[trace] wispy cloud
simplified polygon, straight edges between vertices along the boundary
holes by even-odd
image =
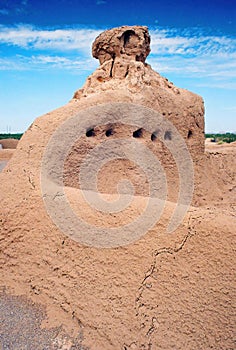
[[[223,36],[204,35],[196,29],[192,29],[192,31],[184,32],[182,33],[175,29],[161,29],[151,31],[152,43],[152,53],[162,55],[162,54],[169,55],[182,55],[190,57],[200,55],[211,55],[221,53],[230,53],[235,52],[236,48],[236,39]]]
[[[82,60],[77,58],[77,59],[68,58],[61,56],[37,55],[28,56],[18,55],[14,56],[16,57],[4,58],[0,58],[0,70],[19,70],[17,71],[24,70],[39,70],[52,69],[54,68],[59,69],[70,70],[76,72],[87,71],[88,73],[96,69],[97,67],[96,61],[88,58]]]
[[[189,58],[182,56],[168,56],[164,57],[162,56],[154,55],[150,57],[149,61],[153,68],[158,71],[167,73],[172,72],[179,73],[186,77],[187,76],[192,77],[196,76],[213,77],[218,78],[222,77],[227,78],[236,78],[236,53],[229,54],[225,53],[225,54],[222,53],[217,55],[204,56],[197,56]]]
[[[96,5],[103,5],[107,3],[107,1],[105,0],[96,0]]]
[[[40,66],[46,66],[52,68],[56,67],[57,68],[61,68],[70,70],[87,71],[95,70],[97,67],[96,61],[88,58],[82,60],[78,58],[73,58],[75,59],[68,58],[61,56],[53,56],[40,55],[36,56],[32,56],[28,58],[28,62],[36,68]]]
[[[0,10],[0,15],[9,15],[11,14],[18,15],[27,13],[27,10],[28,0],[17,0],[13,1],[5,1],[5,7],[1,9]]]
[[[236,83],[231,81],[236,78],[236,39],[231,37],[211,35],[205,35],[198,30],[194,29],[182,32],[176,29],[161,29],[150,31],[151,37],[151,53],[148,59],[153,68],[163,74],[173,74],[186,77],[197,78],[208,78],[209,86],[217,81],[219,86],[228,85],[229,88]],[[23,25],[13,27],[0,26],[0,42],[1,48],[7,45],[9,49],[15,47],[15,51],[19,50],[20,54],[11,57],[2,56],[0,69],[26,69],[30,69],[59,68],[74,70],[93,70],[96,66],[96,62],[91,56],[91,44],[96,37],[103,29],[85,28],[44,29]],[[25,50],[25,55],[21,52]]]
[[[0,43],[17,46],[28,49],[39,49],[82,50],[89,48],[92,42],[102,29],[81,28],[61,29],[39,29],[32,26],[22,25],[14,27],[7,27],[0,24]],[[190,57],[200,55],[210,55],[222,53],[231,53],[236,51],[236,39],[223,36],[208,36],[198,35],[197,31],[187,33],[180,35],[177,30],[169,30],[159,29],[159,30],[150,30],[152,40],[151,41],[152,54],[165,55],[182,55]]]
[[[100,32],[99,30],[91,29],[65,29],[43,30],[30,26],[24,26],[10,27],[0,26],[0,43],[4,44],[17,46],[25,49],[52,50],[58,50],[65,51],[71,50],[86,51],[90,50],[90,46],[92,42],[95,38]]]
[[[235,38],[223,36],[209,35],[205,35],[198,30],[194,29],[181,33],[175,29],[151,30],[152,44],[152,50],[149,61],[153,68],[163,74],[169,74],[186,78],[193,78],[204,81],[204,83],[198,83],[198,86],[207,87],[234,89],[236,85],[236,42]]]
[[[9,12],[6,8],[2,8],[1,10],[0,8],[0,15],[8,15],[9,13]]]

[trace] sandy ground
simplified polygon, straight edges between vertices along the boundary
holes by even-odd
[[[81,344],[82,339],[80,333],[76,338],[72,339],[65,334],[62,334],[61,329],[55,328],[49,330],[41,328],[41,323],[45,316],[45,310],[39,305],[30,302],[23,297],[19,297],[7,295],[4,292],[0,294],[0,348],[2,350],[29,350],[33,349],[51,350],[65,349],[78,350],[86,350]]]
[[[211,142],[210,139],[206,139],[205,144],[205,150],[208,152],[213,152],[218,151],[222,153],[234,152],[236,147],[236,142],[219,144],[216,142]]]

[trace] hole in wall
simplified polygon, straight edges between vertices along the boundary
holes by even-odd
[[[164,135],[164,139],[167,140],[171,140],[172,138],[171,131],[166,131]]]
[[[108,137],[112,136],[114,133],[113,129],[111,128],[110,128],[106,130],[105,135]]]
[[[151,140],[154,141],[158,138],[157,137],[154,133],[151,135]]]
[[[94,128],[91,128],[86,131],[86,135],[87,137],[91,137],[95,136],[95,132]]]
[[[188,132],[187,138],[191,138],[193,135],[193,133],[190,129]]]
[[[133,35],[135,35],[135,32],[132,30],[126,30],[128,31],[124,32],[123,36],[124,40],[124,47],[126,47],[126,46],[129,42],[130,41],[130,37]]]
[[[151,140],[154,141],[157,139],[158,135],[158,133],[160,132],[156,131],[152,133],[151,136]]]
[[[133,132],[133,137],[136,138],[141,138],[143,134],[143,129],[141,128]]]
[[[144,62],[145,60],[144,55],[142,54],[138,55],[135,56],[136,61]],[[137,66],[137,70],[140,70],[142,68],[138,67]]]

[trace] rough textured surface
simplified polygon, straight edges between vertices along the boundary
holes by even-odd
[[[129,60],[127,75],[120,65],[118,56],[110,76],[112,62],[108,59],[88,79],[84,88],[75,93],[75,98],[66,105],[37,119],[22,137],[14,154],[0,176],[1,213],[0,252],[0,284],[5,287],[8,295],[22,295],[32,302],[45,306],[47,312],[39,327],[62,330],[57,334],[61,340],[65,334],[81,347],[96,350],[139,350],[202,349],[227,350],[235,348],[234,335],[235,316],[234,311],[235,291],[233,284],[235,260],[234,243],[235,221],[235,145],[226,150],[224,146],[204,152],[204,127],[202,99],[197,95],[175,87],[144,63],[126,55],[124,60]],[[144,105],[159,111],[172,121],[186,141],[194,160],[196,172],[196,185],[194,202],[181,226],[171,235],[166,234],[166,226],[175,206],[174,202],[168,201],[160,221],[138,241],[125,247],[110,249],[99,249],[83,246],[65,236],[53,223],[47,214],[42,197],[40,185],[40,171],[43,154],[52,134],[64,121],[87,107],[110,102],[130,102]],[[128,212],[103,216],[87,207],[79,188],[66,185],[65,191],[76,213],[95,224],[120,225],[138,215],[146,200],[145,196],[137,195]],[[78,149],[82,152],[99,143],[104,136],[104,129],[96,129],[96,137],[85,138]],[[133,129],[114,125],[115,131],[132,136]],[[141,140],[146,146],[155,147],[149,135],[145,134]],[[110,178],[105,177],[101,182],[102,189]],[[189,130],[193,130],[192,137],[187,138]],[[63,349],[74,349],[68,343]],[[78,339],[79,331],[84,337]],[[103,174],[109,174],[111,167]],[[34,349],[43,350],[40,345]],[[126,167],[122,163],[121,172]],[[164,165],[169,166],[163,157]],[[113,193],[111,183],[109,192]],[[71,161],[75,154],[71,154]]]
[[[42,305],[31,303],[24,298],[20,297],[8,296],[3,291],[0,295],[0,347],[2,350],[31,349],[58,350],[65,350],[69,349],[74,350],[87,350],[82,346],[80,345],[82,340],[82,336],[81,332],[75,339],[72,339],[65,334],[62,335],[61,329],[56,328],[48,330],[46,329],[42,329],[40,325],[45,316],[45,312],[42,308]]]
[[[147,106],[157,111],[173,124],[186,142],[194,163],[197,168],[204,154],[204,107],[202,98],[194,93],[176,87],[165,78],[161,76],[145,63],[145,59],[150,50],[149,46],[150,40],[147,28],[135,26],[117,28],[103,32],[95,41],[93,45],[93,55],[100,60],[101,65],[87,80],[83,88],[77,91],[74,96],[75,101],[86,100],[91,102],[95,99],[99,103],[122,101]],[[136,128],[113,123],[108,126],[91,125],[94,131],[94,137],[88,138],[86,136],[74,145],[68,157],[65,168],[65,183],[69,186],[78,187],[78,169],[87,151],[106,139],[106,129],[112,130],[112,138],[128,137],[132,138]],[[177,169],[172,156],[159,140],[157,127],[151,133],[144,130],[140,138],[140,142],[145,143],[159,159],[166,170],[169,187],[169,200],[175,200],[177,195],[178,181]],[[136,178],[136,194],[147,195],[147,187],[137,168],[133,166],[128,166],[125,162],[114,165],[110,165],[113,169],[117,169],[116,181],[121,173],[131,178]],[[114,172],[107,171],[99,175],[102,179],[105,175],[107,181],[99,187],[100,191],[114,193]],[[129,40],[123,40],[126,32]],[[126,43],[131,51],[126,52]],[[168,137],[169,129],[165,131]],[[143,59],[136,59],[142,55]],[[155,140],[151,139],[154,134]]]
[[[16,149],[17,145],[19,141],[18,140],[9,138],[10,139],[0,139],[0,144],[1,144],[3,149]]]
[[[15,150],[13,149],[0,149],[0,158],[1,162],[3,160],[9,160],[12,156]]]
[[[175,87],[168,79],[162,77],[147,64],[135,60],[132,56],[120,57],[106,60],[87,80],[83,88],[77,91],[74,96],[75,101],[83,98],[87,100],[97,99],[97,103],[116,101],[129,102],[146,106],[151,108],[162,114],[166,118],[171,121],[186,141],[194,160],[198,160],[204,152],[204,108],[203,101],[201,97],[186,90]],[[95,40],[99,41],[100,36]]]
[[[145,62],[146,58],[150,52],[150,38],[147,27],[139,26],[124,26],[121,27],[105,31],[98,36],[93,44],[92,51],[93,57],[98,58],[101,65],[105,62],[110,60],[114,61],[118,58],[140,61]]]

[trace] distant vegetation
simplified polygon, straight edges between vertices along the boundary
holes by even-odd
[[[22,137],[23,133],[9,134],[11,133],[0,133],[0,139],[11,139],[9,138],[13,139],[17,139],[18,140]]]
[[[217,142],[224,143],[222,142],[230,143],[236,141],[236,134],[234,133],[226,133],[224,134],[216,133],[208,134],[208,133],[204,135],[206,136],[204,137],[209,138],[213,141],[211,142]],[[18,139],[18,140],[22,137],[23,133],[9,134],[11,133],[0,133],[0,139],[10,139],[8,138]]]
[[[222,143],[227,142],[225,143],[230,143],[236,141],[236,134],[232,133],[228,133],[222,134],[219,133],[215,134],[205,134],[206,139],[207,138],[209,138],[213,141],[212,142]]]

